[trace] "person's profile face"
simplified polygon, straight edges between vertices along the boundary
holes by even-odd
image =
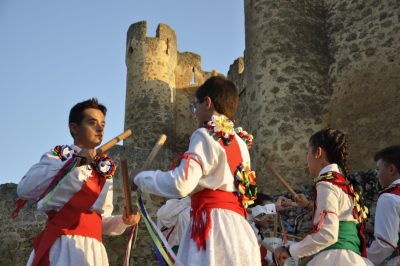
[[[314,177],[318,176],[319,172],[319,170],[317,160],[314,153],[313,148],[310,144],[308,144],[307,149],[306,156],[307,160],[307,164],[310,174]]]
[[[105,118],[104,114],[99,109],[89,108],[84,110],[83,114],[83,118],[80,124],[72,123],[70,125],[70,129],[73,134],[74,138],[74,144],[82,148],[91,149],[97,147],[102,141],[103,136],[104,132],[105,122]]]
[[[377,173],[378,181],[379,183],[382,188],[385,188],[391,184],[390,179],[390,174],[389,167],[386,162],[385,162],[381,159],[380,158],[377,162],[378,175]]]

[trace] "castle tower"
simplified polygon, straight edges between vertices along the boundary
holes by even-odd
[[[324,25],[325,13],[322,1],[293,1],[245,0],[245,20],[246,48],[244,56],[244,86],[241,90],[239,113],[239,119],[245,128],[255,136],[253,155],[253,165],[258,173],[258,181],[262,187],[275,181],[266,170],[265,161],[271,161],[276,167],[294,185],[302,183],[308,176],[305,160],[305,155],[308,139],[313,132],[321,128],[324,124],[322,119],[328,99],[331,93],[327,85],[328,63],[327,42]]]
[[[145,148],[151,148],[161,134],[166,133],[170,139],[173,135],[171,123],[174,123],[173,114],[173,106],[175,99],[175,69],[177,62],[177,48],[175,32],[168,26],[160,23],[157,29],[156,37],[147,37],[147,23],[143,21],[131,25],[128,31],[127,38],[126,60],[127,72],[127,82],[125,112],[125,128],[131,128],[133,132],[133,137],[128,139],[125,144],[128,146],[132,144],[138,147]]]

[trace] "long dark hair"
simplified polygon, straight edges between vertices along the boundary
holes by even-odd
[[[329,163],[336,163],[341,169],[344,175],[350,182],[353,187],[353,189],[360,197],[359,201],[361,206],[365,207],[364,200],[360,191],[360,187],[358,183],[355,178],[349,178],[348,155],[348,146],[346,136],[343,132],[332,128],[327,128],[319,131],[315,133],[310,137],[309,144],[312,148],[314,153],[318,147],[319,147],[325,150]]]

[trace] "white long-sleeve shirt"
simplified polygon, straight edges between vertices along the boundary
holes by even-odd
[[[321,181],[316,184],[317,196],[315,200],[316,204],[315,216],[313,223],[316,224],[321,213],[327,212],[323,225],[319,231],[308,235],[301,241],[290,245],[289,249],[292,257],[297,258],[313,255],[318,253],[307,265],[311,266],[313,265],[318,266],[355,265],[359,266],[364,265],[373,265],[369,262],[353,251],[344,249],[332,249],[321,252],[319,252],[337,242],[339,233],[339,221],[347,221],[358,222],[354,219],[352,211],[354,204],[353,200],[337,186],[329,182]],[[340,173],[339,167],[335,164],[330,164],[322,169],[319,175],[332,171]]]
[[[396,248],[399,240],[400,224],[400,196],[389,193],[382,193],[378,199],[375,216],[374,235],[375,239],[367,250],[368,259],[369,259],[376,265],[380,264],[394,252],[394,249],[389,245],[378,238],[382,238],[390,243]],[[386,265],[400,265],[400,257],[398,256],[388,261]],[[400,184],[400,180],[398,179],[391,184]]]
[[[187,153],[192,159],[183,159],[178,167],[168,172],[156,171],[145,171],[138,174],[134,179],[135,184],[143,191],[170,198],[179,198],[189,195],[206,188],[214,190],[236,191],[233,176],[229,167],[225,150],[218,142],[211,137],[206,128],[199,128],[192,135]],[[180,265],[260,265],[260,254],[257,240],[249,223],[238,213],[228,210],[216,208],[211,211],[212,225],[206,243],[206,250],[198,250],[196,242],[191,239],[191,222],[181,240],[177,258]],[[244,162],[251,162],[246,143],[235,134]],[[188,170],[187,175],[185,171],[188,163]]]
[[[103,244],[97,240],[93,238],[75,235],[61,235],[54,243],[50,250],[49,258],[50,260],[50,265],[108,265],[108,258]],[[37,199],[52,181],[54,177],[68,160],[63,161],[51,151],[42,156],[39,162],[31,167],[19,183],[17,189],[18,197],[26,199]],[[37,203],[37,209],[42,212],[59,211],[71,198],[77,192],[81,189],[83,184],[92,175],[92,169],[86,165],[73,168],[52,197],[49,193]],[[103,234],[112,235],[118,235],[123,233],[128,226],[124,224],[121,215],[111,216],[113,209],[113,183],[112,179],[108,179],[105,183],[99,196],[93,205],[90,210],[98,213],[102,215],[102,230]],[[33,262],[34,254],[33,250],[27,265],[29,265]],[[79,147],[71,145],[72,150],[80,151]]]

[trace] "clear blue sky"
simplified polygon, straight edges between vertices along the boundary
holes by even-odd
[[[72,143],[67,124],[69,110],[76,103],[95,96],[108,107],[107,121],[104,142],[123,131],[126,75],[125,52],[126,33],[130,24],[143,20],[148,21],[148,36],[154,36],[158,23],[166,23],[176,31],[179,52],[190,51],[202,55],[202,70],[210,71],[216,69],[221,73],[226,74],[230,64],[238,57],[243,55],[244,47],[244,13],[242,0],[188,0],[184,1],[126,0],[111,1],[99,0],[70,0],[66,1],[44,0],[0,0],[0,89],[1,93],[0,118],[1,161],[0,184],[9,182],[18,183],[30,166],[37,162],[42,154],[56,145]]]

